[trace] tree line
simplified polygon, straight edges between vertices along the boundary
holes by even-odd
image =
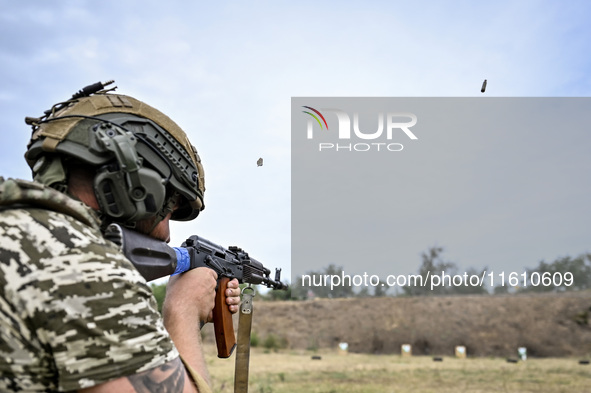
[[[517,277],[517,273],[503,275],[503,282],[498,275],[493,277],[487,275],[488,268],[479,269],[471,268],[460,272],[458,265],[443,258],[443,247],[432,247],[421,254],[421,263],[415,276],[417,282],[428,282],[432,276],[442,276],[485,277],[484,285],[471,285],[469,281],[453,282],[446,281],[439,285],[432,287],[428,285],[406,285],[399,287],[397,293],[392,293],[392,288],[380,281],[377,285],[371,285],[372,293],[369,287],[365,286],[360,288],[345,280],[337,285],[308,285],[320,282],[322,277],[340,275],[344,269],[340,266],[330,265],[319,271],[311,271],[306,273],[306,277],[313,277],[304,282],[300,275],[292,286],[292,299],[360,297],[379,296],[430,296],[451,295],[521,293],[548,292],[559,292],[591,289],[591,253],[583,254],[574,258],[569,256],[559,258],[552,262],[541,261],[536,267],[525,269]],[[497,284],[493,288],[486,284],[491,281]]]
[[[432,288],[428,286],[410,285],[401,286],[398,291],[392,294],[392,288],[380,280],[376,285],[357,287],[351,282],[344,281],[336,285],[309,285],[310,281],[318,283],[325,276],[341,275],[344,268],[332,264],[317,271],[309,271],[305,275],[312,278],[304,283],[301,276],[297,277],[296,281],[290,285],[288,291],[278,291],[258,292],[257,299],[268,301],[285,300],[301,300],[315,298],[337,298],[399,296],[431,296],[450,295],[522,293],[573,291],[591,289],[591,252],[574,257],[567,256],[559,258],[551,262],[541,261],[536,267],[526,269],[518,276],[512,277],[506,275],[504,285],[501,285],[499,278],[495,277],[496,286],[481,285],[472,285],[468,282],[463,282],[459,285],[447,282]],[[444,271],[448,276],[463,275],[482,277],[488,268],[479,269],[471,268],[461,272],[456,263],[443,259],[443,247],[432,247],[421,254],[421,262],[416,275],[425,280],[434,275],[441,275]],[[166,284],[151,285],[160,310],[165,296]]]

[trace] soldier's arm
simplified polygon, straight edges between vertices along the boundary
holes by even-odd
[[[210,392],[209,387],[202,385],[202,389],[198,389],[192,379],[188,374],[180,358],[178,358],[159,367],[140,373],[126,377],[122,377],[90,388],[80,390],[81,393],[110,393],[114,392],[129,393],[147,393],[151,392],[174,393],[191,393],[198,392],[203,393]]]
[[[217,273],[209,268],[197,268],[179,275],[173,276],[168,281],[166,295],[162,310],[164,324],[183,360],[188,367],[210,384],[209,376],[202,350],[201,340],[200,325],[212,320],[212,311],[214,307],[217,282]],[[199,283],[198,287],[195,283]]]

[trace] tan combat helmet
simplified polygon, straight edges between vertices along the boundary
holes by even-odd
[[[113,81],[88,86],[72,96],[70,100],[55,105],[40,118],[25,118],[26,122],[34,128],[25,157],[32,170],[35,180],[66,192],[68,165],[85,164],[96,168],[94,190],[103,215],[108,221],[132,224],[139,220],[157,216],[161,219],[170,211],[176,202],[180,205],[172,214],[172,220],[193,220],[204,207],[204,173],[199,156],[183,130],[167,116],[150,106],[132,97],[112,93],[104,88]]]

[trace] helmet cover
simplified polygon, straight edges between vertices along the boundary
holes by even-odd
[[[33,172],[34,179],[50,185],[65,181],[67,159],[73,159],[97,168],[97,174],[94,181],[95,191],[102,213],[119,222],[132,222],[153,216],[163,209],[172,194],[179,196],[177,209],[172,212],[172,220],[193,220],[204,207],[203,196],[205,190],[203,169],[199,155],[183,130],[166,115],[152,107],[132,97],[106,92],[100,92],[87,96],[79,97],[56,105],[42,118],[26,120],[34,128],[25,157]]]

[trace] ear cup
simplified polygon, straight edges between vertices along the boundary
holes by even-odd
[[[166,191],[162,178],[157,172],[149,168],[141,167],[134,175],[138,181],[132,182],[141,186],[133,186],[129,174],[121,170],[118,165],[105,165],[98,170],[94,180],[94,189],[101,211],[108,216],[118,221],[124,222],[129,221],[136,221],[151,217],[160,211],[165,201]]]

